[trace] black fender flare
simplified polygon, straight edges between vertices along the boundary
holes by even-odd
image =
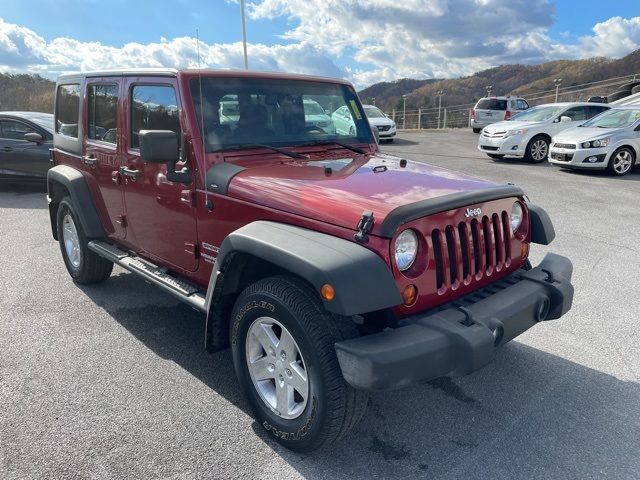
[[[47,183],[50,214],[54,238],[57,238],[56,212],[57,204],[60,199],[55,197],[56,191],[55,184],[61,185],[68,191],[84,231],[88,238],[101,238],[106,237],[106,233],[100,219],[94,204],[93,199],[85,178],[80,171],[72,167],[65,165],[59,165],[49,169],[47,176]]]
[[[240,228],[227,236],[220,247],[212,273],[205,302],[207,321],[206,332],[210,327],[212,307],[221,295],[220,283],[230,265],[227,259],[237,252],[252,255],[304,279],[314,288],[328,312],[348,316],[386,309],[402,303],[402,298],[390,268],[376,253],[352,241],[300,227],[269,221],[255,221]],[[333,285],[336,297],[330,302],[321,298],[320,289],[325,284]]]
[[[530,219],[531,231],[531,242],[544,245],[548,245],[555,239],[555,230],[552,222],[546,211],[541,207],[531,204],[527,204]]]

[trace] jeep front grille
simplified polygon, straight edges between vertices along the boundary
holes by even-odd
[[[436,274],[436,284],[439,294],[451,290],[457,290],[461,284],[468,285],[503,269],[511,264],[512,255],[511,248],[511,235],[510,218],[507,211],[486,215],[481,218],[466,220],[456,225],[448,225],[443,229],[434,229],[431,233],[431,237]]]

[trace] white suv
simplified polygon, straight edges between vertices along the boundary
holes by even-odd
[[[480,99],[473,108],[470,113],[471,117],[471,126],[474,133],[479,133],[483,127],[499,121],[508,120],[514,115],[529,108],[529,104],[522,98],[507,96],[503,97],[488,97]]]
[[[478,142],[478,149],[494,159],[501,159],[506,156],[523,157],[530,162],[537,163],[545,161],[547,157],[551,138],[562,131],[578,125],[610,108],[609,105],[604,104],[581,102],[582,103],[555,103],[542,105],[531,108],[514,116],[510,121],[503,121],[488,126],[483,129]]]

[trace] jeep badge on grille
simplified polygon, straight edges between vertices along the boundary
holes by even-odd
[[[473,209],[467,208],[465,213],[465,217],[470,218],[470,217],[479,216],[483,213],[482,212],[480,208]]]

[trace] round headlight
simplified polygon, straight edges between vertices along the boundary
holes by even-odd
[[[594,145],[592,146],[596,148],[601,146],[601,142],[600,140],[596,140],[591,143]]]
[[[590,142],[585,142],[581,145],[582,147],[583,148],[589,148],[590,146]]]
[[[511,215],[510,220],[511,218],[511,224],[512,232],[516,232],[520,226],[522,222],[523,216],[523,210],[520,202],[515,202],[512,207]]]
[[[399,234],[395,242],[395,261],[397,266],[400,271],[406,271],[413,263],[417,255],[418,245],[418,241],[415,231],[408,229]]]

